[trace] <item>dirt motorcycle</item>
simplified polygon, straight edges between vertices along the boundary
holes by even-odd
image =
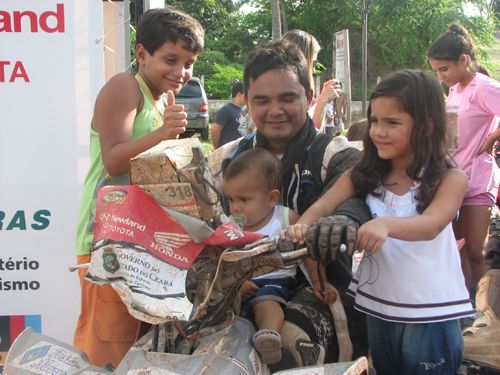
[[[106,207],[98,205],[95,242],[87,278],[93,282],[112,285],[135,317],[152,325],[151,329],[131,348],[116,369],[100,368],[90,365],[84,354],[68,345],[28,329],[17,338],[8,353],[5,370],[7,374],[39,374],[43,373],[66,374],[99,374],[103,373],[124,374],[232,374],[271,374],[270,368],[262,362],[252,343],[255,327],[250,321],[239,316],[241,303],[239,290],[245,280],[284,267],[296,267],[307,254],[307,249],[294,249],[289,243],[281,244],[270,238],[255,238],[256,234],[243,232],[231,222],[220,225],[215,232],[202,221],[179,213],[161,208],[145,196],[137,186],[111,186],[99,190],[98,200]],[[364,356],[356,360],[339,363],[320,364],[307,368],[279,371],[275,374],[368,374],[368,362]],[[337,326],[346,325],[346,319],[339,299],[331,308]],[[311,358],[318,359],[317,346],[312,342],[302,346]],[[349,346],[341,345],[342,359],[349,356]],[[147,212],[148,222],[143,224],[139,218],[141,210]],[[339,340],[346,338],[339,334]]]

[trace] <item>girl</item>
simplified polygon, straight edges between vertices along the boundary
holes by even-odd
[[[498,170],[492,153],[493,145],[500,136],[500,132],[497,128],[500,114],[500,83],[488,77],[488,71],[477,62],[475,48],[466,30],[459,25],[451,24],[447,32],[436,40],[431,46],[428,52],[429,61],[441,80],[450,87],[446,109],[448,113],[449,141],[450,150],[457,164],[466,174],[469,180],[469,187],[465,194],[465,198],[461,205],[459,219],[454,224],[456,239],[465,239],[465,246],[461,251],[463,273],[468,287],[474,289],[478,281],[484,273],[484,258],[483,253],[488,235],[490,211],[495,202],[498,189]]]
[[[287,231],[294,241],[303,242],[309,225],[315,220],[332,212],[346,199],[355,196],[365,198],[374,218],[360,227],[357,236],[357,249],[365,254],[349,288],[357,309],[367,314],[369,344],[377,374],[456,374],[461,362],[463,343],[458,318],[473,314],[461,271],[458,252],[451,225],[467,187],[467,181],[464,173],[454,168],[447,157],[445,143],[445,115],[442,91],[436,79],[420,71],[407,70],[394,73],[379,83],[371,96],[368,111],[368,130],[364,139],[364,151],[360,162],[341,176],[332,188],[306,211],[295,225],[289,227]]]

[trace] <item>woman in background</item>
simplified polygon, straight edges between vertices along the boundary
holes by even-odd
[[[312,95],[313,99],[308,112],[314,123],[316,128],[320,131],[324,132],[324,118],[326,105],[339,97],[339,87],[335,88],[334,80],[329,80],[324,83],[320,94],[316,100],[314,91],[315,85],[313,74],[314,74],[314,64],[321,48],[318,42],[314,36],[302,30],[296,30],[290,30],[283,35],[283,39],[292,43],[296,44],[303,53],[306,58],[308,67],[308,73],[311,87],[313,92]]]
[[[490,211],[495,202],[498,190],[498,168],[492,155],[493,146],[500,136],[500,131],[497,127],[500,114],[500,83],[489,77],[489,73],[476,59],[476,49],[467,31],[459,25],[451,23],[447,32],[438,38],[430,47],[428,53],[429,62],[441,80],[450,88],[446,108],[448,119],[448,147],[457,164],[467,174],[469,186],[460,209],[458,221],[454,221],[454,231],[457,239],[465,239],[465,245],[461,252],[462,266],[467,286],[473,295],[477,283],[485,271],[484,251],[488,234]]]

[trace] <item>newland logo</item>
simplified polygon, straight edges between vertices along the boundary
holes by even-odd
[[[56,4],[56,10],[48,10],[37,13],[36,11],[28,10],[19,10],[9,11],[0,9],[0,32],[9,33],[16,33],[27,32],[36,33],[40,32],[51,33],[65,33],[65,21],[64,4]]]

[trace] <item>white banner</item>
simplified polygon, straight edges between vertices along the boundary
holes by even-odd
[[[335,33],[334,49],[335,53],[335,73],[334,77],[338,79],[342,84],[344,92],[345,91],[348,102],[348,118],[346,126],[350,126],[351,120],[351,86],[350,63],[349,38],[349,33],[348,29],[344,29]]]
[[[103,41],[102,0],[75,1],[71,0],[0,0],[0,190],[0,369],[11,343],[24,327],[31,326],[45,334],[70,344],[78,314],[80,294],[77,275],[69,272],[68,267],[76,263],[74,241],[79,199],[83,177],[88,166],[88,134],[95,96],[104,82],[103,61]]]
[[[335,77],[341,82],[345,84],[345,59],[346,55],[345,50],[345,34],[344,30],[335,33]]]

